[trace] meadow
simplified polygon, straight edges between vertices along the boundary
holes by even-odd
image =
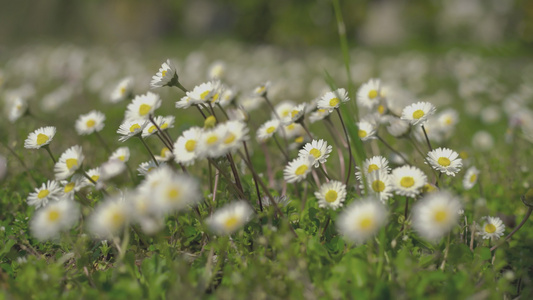
[[[4,114],[1,120],[0,203],[0,285],[4,299],[95,298],[174,299],[178,298],[263,299],[430,298],[513,299],[531,296],[533,230],[527,220],[533,208],[531,165],[533,133],[533,64],[525,57],[458,49],[429,54],[421,50],[377,54],[367,49],[315,50],[295,54],[274,46],[252,46],[235,43],[206,43],[186,53],[144,56],[128,47],[112,50],[71,45],[22,47],[13,52],[0,71]]]

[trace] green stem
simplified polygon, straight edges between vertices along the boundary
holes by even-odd
[[[47,151],[47,152],[53,161],[55,165],[57,161],[56,160],[51,152],[50,147],[49,149],[49,145],[46,145],[42,147]]]
[[[353,157],[351,149],[351,142],[350,144],[348,133],[343,120],[342,116],[339,109],[338,108],[334,110],[336,110],[338,115],[345,134],[346,139],[348,148],[349,155],[349,159],[348,170],[346,176],[345,184],[348,185],[349,180],[351,173],[351,169],[352,165]]]
[[[156,166],[160,166],[159,165],[155,157],[150,149],[144,140],[140,135],[139,138],[144,146],[147,150]]]

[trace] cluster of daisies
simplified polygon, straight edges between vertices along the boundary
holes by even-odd
[[[133,138],[144,145],[149,159],[138,166],[138,176],[129,173],[130,178],[141,176],[141,182],[130,189],[116,189],[110,180],[127,172],[130,155],[129,147],[121,147],[110,153],[106,162],[91,170],[84,167],[84,154],[81,146],[75,145],[67,149],[56,159],[49,146],[57,132],[53,126],[40,128],[29,134],[24,144],[27,149],[44,149],[54,162],[54,180],[49,180],[28,196],[27,203],[37,208],[31,223],[32,234],[41,240],[56,239],[61,232],[73,228],[82,215],[78,204],[92,205],[81,189],[93,189],[104,194],[104,201],[96,204],[88,219],[88,231],[98,239],[115,238],[136,223],[147,234],[155,234],[164,227],[166,218],[177,213],[196,210],[197,216],[202,217],[197,205],[205,201],[201,182],[186,170],[202,160],[217,168],[217,175],[226,180],[236,200],[210,213],[205,222],[214,234],[228,235],[242,228],[253,216],[254,212],[268,206],[280,207],[288,204],[287,183],[297,189],[303,184],[312,186],[319,207],[331,211],[340,210],[336,229],[349,241],[362,243],[375,235],[388,222],[388,207],[395,194],[397,200],[405,198],[405,219],[401,231],[410,227],[423,238],[433,241],[440,239],[457,225],[463,212],[461,200],[442,186],[442,176],[456,176],[463,168],[463,161],[457,152],[447,148],[432,148],[431,143],[448,138],[459,120],[455,110],[446,110],[437,114],[435,106],[428,102],[416,102],[399,109],[394,104],[395,90],[382,84],[379,79],[371,79],[359,88],[355,102],[363,116],[357,123],[357,136],[348,136],[340,110],[342,105],[351,101],[344,88],[327,91],[309,103],[297,103],[287,100],[274,105],[269,97],[270,83],[261,84],[243,98],[251,99],[247,105],[236,105],[237,91],[217,78],[187,90],[180,82],[176,67],[167,59],[150,82],[151,88],[178,87],[185,95],[174,104],[177,109],[190,110],[204,118],[203,126],[194,126],[184,130],[175,140],[169,133],[176,120],[174,115],[161,116],[156,114],[162,103],[161,97],[154,92],[133,96],[131,79],[123,79],[112,92],[113,103],[131,99],[125,111],[124,119],[117,131],[119,142],[125,142]],[[255,142],[265,146],[269,143],[275,143],[285,163],[283,171],[283,188],[278,197],[272,196],[263,179],[254,169],[248,147]],[[353,157],[349,146],[355,138],[367,143],[371,141],[380,142],[392,152],[391,161],[379,155],[368,158],[355,170],[356,182],[351,181]],[[420,152],[425,163],[434,172],[428,176],[420,167],[410,163],[409,155],[397,151],[386,142],[382,127],[394,138],[410,140],[430,149],[427,153]],[[100,133],[104,127],[106,118],[102,112],[93,111],[79,116],[75,124],[76,132],[81,136],[94,134],[108,148]],[[484,238],[498,239],[506,228],[498,217],[485,217],[476,231]],[[257,126],[254,142],[249,130],[254,120],[250,118],[250,107],[266,103],[270,108],[270,119]],[[258,201],[246,198],[239,174],[247,170],[252,174]],[[333,144],[324,139],[316,139],[308,125],[320,121],[330,133]],[[479,170],[470,165],[464,176],[463,190],[471,189],[478,180]],[[162,146],[161,152],[154,155],[145,140],[151,136],[157,137]],[[336,152],[340,168],[327,168],[326,164]],[[21,103],[17,108],[15,120],[28,113],[28,107]],[[238,168],[235,161],[238,156],[245,167]],[[217,184],[209,196],[215,202]],[[268,186],[277,187],[270,173]],[[409,201],[417,201],[409,212]],[[291,160],[291,152],[299,155]],[[225,171],[228,163],[232,172]],[[218,66],[217,75],[224,67]]]

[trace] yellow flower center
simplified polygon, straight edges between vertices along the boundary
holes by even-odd
[[[434,219],[437,223],[441,223],[445,222],[448,218],[448,213],[446,211],[442,210],[437,210],[434,215]]]
[[[289,114],[289,110],[283,110],[281,114],[283,118],[284,117],[287,117]]]
[[[419,109],[419,110],[414,111],[412,116],[413,116],[414,119],[419,119],[423,117],[424,115],[424,111]]]
[[[326,112],[326,110],[324,109],[318,109],[318,113],[322,113],[321,114]]]
[[[358,130],[358,136],[361,138],[365,138],[367,136],[367,132],[363,130]]]
[[[172,201],[176,201],[178,197],[179,197],[181,193],[180,192],[177,188],[172,188],[168,190],[167,194],[168,198]]]
[[[293,118],[300,112],[297,110],[293,110],[291,113],[291,117]]]
[[[309,153],[316,159],[318,159],[321,155],[321,151],[315,148],[311,149]]]
[[[368,94],[368,98],[371,99],[375,99],[378,95],[378,91],[376,90],[370,90]]]
[[[465,159],[469,158],[468,157],[468,153],[465,151],[461,151],[459,154],[460,158]]]
[[[452,120],[449,116],[447,119],[446,117],[445,123],[446,125],[450,125],[452,122]]]
[[[256,90],[257,95],[258,94],[261,94],[265,91],[266,87],[264,86],[260,86],[262,87],[258,87]]]
[[[138,124],[134,124],[129,128],[131,129],[129,129],[131,133],[135,132],[136,130],[141,128],[142,127]]]
[[[295,125],[293,124],[291,124],[286,127],[289,131],[292,131],[295,127]]]
[[[120,90],[120,94],[123,95],[125,94],[126,90],[125,86],[124,88],[123,86]]]
[[[207,117],[204,121],[204,128],[211,128],[215,126],[216,122],[216,118],[214,116],[211,116]]]
[[[438,164],[445,167],[449,166],[451,162],[448,158],[444,157],[439,157],[437,163],[438,161]]]
[[[100,176],[98,175],[92,175],[91,178],[94,182],[97,182]]]
[[[54,222],[58,220],[60,218],[61,214],[59,211],[55,210],[52,210],[48,212],[48,219],[50,222]]]
[[[146,104],[141,104],[139,108],[139,115],[143,116],[147,115],[150,111],[151,110],[151,106]]]
[[[378,108],[378,112],[379,114],[383,114],[385,111],[385,106],[383,105],[379,105]]]
[[[415,182],[413,178],[414,177],[405,176],[407,177],[403,177],[400,182],[400,185],[405,188],[408,188],[413,186]]]
[[[266,131],[269,135],[270,134],[274,132],[276,128],[273,126],[271,126],[267,128]]]
[[[216,135],[212,135],[208,137],[206,141],[207,144],[210,145],[211,145],[217,142],[218,141],[218,137]]]
[[[368,230],[369,229],[373,226],[373,222],[371,218],[369,217],[364,217],[359,221],[359,225],[360,229],[364,230]]]
[[[496,226],[492,224],[488,223],[490,224],[486,224],[484,228],[485,232],[490,233],[494,233],[496,230]]]
[[[185,144],[185,149],[189,152],[193,152],[195,150],[196,142],[195,140],[188,140]]]
[[[385,183],[379,180],[375,180],[372,184],[372,189],[376,192],[383,192],[385,188]]]
[[[163,78],[164,77],[165,77],[167,73],[166,69],[165,71],[164,69],[161,73]]]
[[[87,127],[90,128],[94,127],[96,123],[95,120],[91,119],[87,121],[86,124]]]
[[[300,166],[296,169],[295,174],[299,176],[303,175],[308,170],[308,166],[306,165],[302,165]]]
[[[148,130],[149,133],[152,133],[158,128],[154,125],[152,125]]]
[[[44,189],[40,191],[37,196],[40,199],[42,199],[48,196],[50,192],[48,191],[50,190]]]
[[[75,158],[69,158],[71,159],[66,159],[66,165],[69,170],[70,170],[74,167],[77,167],[78,165],[78,160]]]
[[[111,215],[109,220],[111,225],[114,229],[119,229],[117,228],[121,227],[125,220],[125,216],[120,211],[116,210]]]
[[[161,157],[166,158],[168,152],[169,154],[170,150],[166,147],[165,147],[161,149],[160,155]]]
[[[325,195],[325,200],[329,203],[335,202],[337,199],[338,195],[336,191],[334,190],[329,190]]]
[[[231,144],[236,138],[236,137],[233,133],[229,133],[229,135],[224,141],[225,144]]]
[[[48,141],[49,137],[47,135],[40,133],[39,133],[37,137],[37,143],[39,146],[42,145]]]
[[[473,183],[475,182],[477,178],[477,174],[472,174],[470,178],[470,182]]]
[[[208,95],[209,95],[210,91],[208,90],[203,92],[200,94],[200,96],[201,100],[205,100]]]
[[[297,143],[302,143],[304,141],[304,137],[302,136],[298,137],[295,139],[296,144]]]
[[[163,123],[160,127],[161,130],[167,129],[168,127],[168,123]]]
[[[71,182],[67,184],[66,184],[64,188],[64,193],[68,193],[72,191],[73,190],[75,186],[75,182]]]
[[[370,164],[368,168],[368,173],[373,173],[371,172],[375,171],[379,170],[379,167],[375,164]]]
[[[231,230],[235,228],[237,225],[239,220],[238,219],[236,216],[232,216],[228,218],[224,221],[224,226],[227,230]]]
[[[339,99],[335,97],[335,98],[330,99],[329,104],[331,107],[335,107],[339,104],[340,100]]]
[[[126,156],[122,155],[118,157],[121,161],[125,161],[125,157]]]

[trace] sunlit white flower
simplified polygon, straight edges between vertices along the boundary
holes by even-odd
[[[315,197],[317,198],[319,207],[330,208],[335,210],[343,205],[346,195],[346,185],[341,182],[332,180],[322,185],[319,190],[315,192]]]
[[[202,103],[210,101],[217,91],[218,85],[221,83],[217,82],[210,81],[210,82],[203,83],[198,86],[195,86],[193,90],[186,93],[187,97],[191,99],[188,101],[192,103],[190,104],[195,104]]]
[[[206,221],[210,229],[214,232],[219,235],[229,235],[241,228],[249,221],[254,211],[250,208],[249,204],[243,201],[238,201],[226,205],[218,210],[208,219]]]
[[[226,136],[224,138],[222,142],[222,147],[228,152],[233,152],[237,150],[241,146],[243,142],[248,140],[249,137],[248,134],[249,129],[245,123],[240,121],[229,121],[221,125],[221,126],[225,127],[226,132]]]
[[[35,192],[29,194],[27,200],[28,204],[37,208],[43,207],[47,205],[51,201],[57,201],[62,195],[61,191],[62,191],[61,187],[59,186],[58,182],[49,180],[47,183],[43,183],[41,187],[35,189]]]
[[[486,216],[482,218],[483,223],[477,226],[477,235],[480,235],[484,239],[498,240],[503,235],[505,230],[505,226],[500,218],[496,217]]]
[[[249,115],[248,114],[244,109],[238,108],[229,108],[226,110],[229,120],[238,121],[246,121],[249,119]]]
[[[133,85],[133,81],[131,77],[127,77],[127,78],[122,79],[113,90],[110,96],[110,102],[115,103],[121,102],[122,101],[131,96],[132,92]]]
[[[89,231],[98,238],[111,238],[118,235],[124,226],[129,223],[130,215],[129,204],[123,200],[119,195],[115,197],[106,199],[105,201],[97,205],[92,213],[89,217],[88,224],[89,222]]]
[[[299,157],[312,158],[312,163],[316,169],[321,163],[325,163],[330,155],[332,151],[332,146],[327,144],[326,140],[319,139],[321,140],[314,140],[310,143],[307,143],[299,152]]]
[[[373,157],[366,159],[363,163],[363,165],[362,169],[364,173],[365,177],[375,171],[384,171],[385,173],[389,173],[390,169],[388,160],[385,157],[381,156],[374,156]],[[361,168],[360,169],[358,165],[356,168],[357,170],[356,175],[355,173],[356,177],[359,181],[362,181],[362,177]]]
[[[428,102],[418,102],[408,106],[404,108],[402,112],[401,119],[409,121],[413,125],[423,125],[427,121],[428,117],[434,114],[436,110],[435,106]]]
[[[86,186],[87,186],[86,179],[82,176],[78,174],[74,174],[69,181],[65,180],[63,180],[60,182],[63,188],[63,192],[67,199],[71,200],[75,199],[74,198],[75,193],[79,191]]]
[[[173,159],[174,157],[174,156],[171,150],[167,147],[163,147],[160,152],[160,155],[155,155],[156,160],[159,162],[165,162]]]
[[[437,191],[439,192],[430,193],[425,196],[415,204],[412,211],[413,219],[412,225],[415,231],[422,237],[431,241],[435,241],[441,238],[453,228],[456,224],[460,215],[458,213],[462,206],[458,199],[447,191]]]
[[[369,81],[361,85],[357,92],[356,99],[357,97],[357,104],[362,107],[370,109],[378,105],[381,98],[380,91],[381,93],[381,84],[379,79],[370,79]]]
[[[81,166],[85,158],[82,152],[82,146],[76,145],[66,150],[59,158],[57,162],[54,167],[54,171],[56,179],[61,180],[65,179],[69,177],[75,173]]]
[[[227,135],[227,130],[225,126],[221,125],[217,125],[215,128],[204,130],[200,136],[197,146],[198,147],[197,152],[199,157],[207,157],[214,158],[219,157],[227,153],[227,148],[223,147],[223,143]]]
[[[202,129],[198,127],[193,127],[183,132],[174,145],[173,153],[175,158],[175,160],[178,164],[182,164],[186,166],[192,165],[197,157],[197,147],[198,141],[202,134]]]
[[[472,145],[478,150],[483,151],[487,151],[491,150],[494,146],[494,139],[492,135],[488,132],[483,130],[476,132],[472,138]]]
[[[172,175],[161,179],[152,191],[154,197],[152,200],[152,206],[150,209],[155,213],[159,215],[164,215],[171,214],[177,211],[180,211],[190,206],[196,206],[198,201],[201,199],[201,194],[198,181],[188,175],[172,173]]]
[[[144,129],[149,123],[149,121],[147,120],[136,120],[132,121],[127,121],[121,124],[116,132],[122,136],[119,139],[119,141],[123,142],[134,136],[139,137],[141,137]]]
[[[123,162],[127,162],[129,160],[130,156],[130,152],[128,147],[120,147],[114,152],[112,154],[109,159],[117,159]]]
[[[410,127],[409,122],[396,117],[391,116],[388,117],[389,126],[387,126],[387,130],[392,136],[396,137],[400,137],[406,135],[409,131]]]
[[[387,218],[387,211],[384,205],[380,202],[372,197],[368,197],[352,203],[342,211],[337,220],[337,226],[339,233],[343,235],[348,240],[357,243],[362,243],[376,235],[380,228],[381,228],[386,224]]]
[[[303,103],[292,107],[289,114],[286,119],[285,118],[282,122],[285,124],[289,124],[293,122],[296,122],[303,118],[305,112],[306,104],[307,103]]]
[[[168,116],[164,117],[162,116],[158,116],[153,119],[161,131],[163,131],[174,127],[175,116]],[[143,138],[146,138],[158,132],[157,126],[150,122],[147,125],[144,129],[142,135]]]
[[[350,99],[346,90],[342,88],[337,89],[337,90],[325,93],[320,99],[317,103],[317,108],[320,109],[325,109],[329,111],[330,112],[334,110],[336,108],[338,108],[341,103],[349,101]]]
[[[394,190],[394,186],[393,186],[390,174],[383,170],[377,170],[379,171],[374,171],[366,175],[365,179],[366,179],[367,186],[368,192],[378,198],[381,202],[385,204],[387,200],[391,197]]]
[[[188,108],[193,104],[195,104],[194,101],[190,101],[193,100],[188,96],[183,96],[180,100],[175,103],[175,107],[177,108],[184,109]]]
[[[358,134],[359,138],[363,141],[365,141],[376,138],[376,128],[375,124],[372,123],[364,120],[362,120],[356,124],[358,128]]]
[[[146,120],[152,115],[153,115],[155,110],[161,106],[161,99],[159,95],[148,91],[145,95],[137,95],[127,107],[125,114],[125,121]]]
[[[75,124],[75,129],[79,135],[86,135],[101,131],[104,127],[104,122],[106,118],[104,114],[98,111],[94,110],[84,115],[80,115]]]
[[[308,157],[301,156],[288,163],[284,170],[284,178],[288,183],[299,182],[305,179],[307,175],[308,175],[312,168],[313,159],[311,159]]]
[[[225,63],[221,61],[216,61],[209,67],[208,72],[208,77],[213,80],[220,79],[222,79],[225,73],[226,67]]]
[[[438,114],[436,118],[439,125],[439,129],[446,135],[446,134],[450,134],[453,130],[459,119],[457,111],[453,109],[446,109]]]
[[[455,174],[459,172],[462,166],[462,160],[457,152],[447,148],[440,148],[440,147],[429,152],[427,160],[432,167],[436,170],[451,176],[455,176]]]
[[[50,144],[54,137],[56,132],[56,127],[52,126],[48,126],[46,127],[42,127],[29,134],[27,138],[24,143],[24,147],[27,149],[38,149],[42,147]]]
[[[463,186],[465,190],[468,190],[472,188],[477,182],[480,171],[474,166],[473,166],[466,170],[463,180]]]
[[[276,132],[278,129],[280,125],[280,121],[276,119],[273,119],[268,121],[259,127],[256,134],[257,134],[257,140],[261,142],[263,142],[267,140],[273,136]]]
[[[10,122],[13,123],[21,117],[28,112],[28,105],[27,101],[23,98],[21,97],[17,97],[12,103],[9,111],[9,115],[8,117]]]
[[[158,72],[153,76],[150,84],[151,88],[157,88],[165,86],[169,86],[178,81],[178,75],[176,69],[168,58],[167,61],[163,63]]]
[[[327,109],[318,109],[315,111],[310,113],[309,117],[309,121],[312,123],[322,120],[327,117],[331,114],[331,111]]]
[[[222,92],[219,98],[219,102],[218,103],[223,107],[227,107],[228,105],[232,103],[232,102],[235,98],[237,94],[235,90],[232,88],[226,87]]]
[[[284,126],[283,129],[285,133],[284,136],[285,138],[289,139],[302,136],[306,134],[305,129],[298,123],[291,123],[291,124]],[[283,132],[282,135],[283,137]]]
[[[253,92],[253,95],[258,96],[266,96],[268,92],[269,88],[271,84],[270,81],[268,81],[256,87]]]
[[[101,172],[100,167],[96,167],[98,168],[94,168],[87,171],[86,174],[91,179],[90,181],[87,177],[86,180],[86,184],[90,185],[94,185],[93,181],[97,183],[98,183],[101,177]]]
[[[61,200],[50,204],[40,210],[36,211],[30,223],[31,234],[38,239],[42,241],[51,239],[58,238],[61,231],[68,230],[76,223],[80,216],[78,205],[75,202],[67,200]]]
[[[407,165],[396,168],[392,172],[392,181],[394,186],[395,192],[399,195],[401,195],[413,198],[421,192],[421,188],[427,183],[427,177],[421,170],[416,167]]]
[[[124,171],[126,170],[126,164],[122,161],[119,159],[111,159],[104,163],[100,166],[100,182],[106,181],[120,174]]]
[[[294,101],[286,100],[279,103],[275,106],[275,112],[276,113],[272,112],[271,117],[273,119],[290,120],[291,110],[295,105]]]
[[[152,160],[149,161],[141,163],[137,169],[138,173],[139,171],[139,176],[145,176],[159,167],[163,162],[158,165]]]

